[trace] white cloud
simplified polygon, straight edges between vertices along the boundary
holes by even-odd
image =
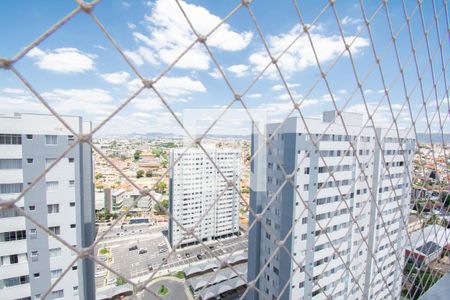
[[[213,70],[214,71],[208,73],[209,75],[215,79],[219,79],[223,77],[222,76],[220,72],[219,73],[218,69],[217,69]]]
[[[361,23],[363,21],[360,19],[354,18],[347,16],[345,16],[341,21],[342,24],[345,25],[352,25]]]
[[[289,76],[291,74],[302,71],[307,68],[316,65],[315,57],[308,38],[306,35],[302,35],[283,55],[278,63],[284,74]],[[335,59],[341,52],[345,50],[341,37],[337,35],[332,35],[328,36],[318,32],[313,28],[310,33],[318,58],[321,64]],[[291,44],[294,39],[298,37],[302,29],[297,25],[288,32],[284,34],[269,36],[268,41],[272,55],[277,57]],[[259,73],[266,67],[270,60],[264,48],[252,54],[249,58],[250,62]],[[365,47],[369,45],[368,39],[360,37],[346,36],[346,41],[349,43],[355,39],[350,49],[353,55],[357,54]],[[267,75],[272,78],[276,78],[276,68],[271,68],[266,71]]]
[[[247,71],[249,70],[249,66],[241,64],[236,64],[238,65],[232,65],[227,68],[227,70],[234,74],[237,77],[242,77],[247,75]]]
[[[285,90],[286,89],[285,85],[281,84],[277,84],[277,85],[272,86],[272,90],[277,91]],[[290,89],[300,86],[300,84],[296,83],[289,83],[287,84]]]
[[[123,51],[127,58],[131,60],[131,62],[138,66],[139,66],[145,63],[143,59],[139,53],[138,51],[125,50]]]
[[[154,115],[147,113],[141,112],[137,112],[135,114],[134,112],[131,116],[133,117],[140,118],[150,118]]]
[[[364,89],[364,94],[369,94],[374,93],[374,91],[370,89],[366,89],[365,91]]]
[[[25,90],[16,88],[4,88],[3,87],[2,92],[10,94],[25,94],[26,92]]]
[[[345,89],[341,89],[337,91],[338,93],[342,94],[346,94],[347,92],[347,90]]]
[[[186,76],[176,77],[164,76],[155,84],[155,88],[161,93],[170,96],[176,97],[189,95],[193,93],[202,92],[206,92],[206,89],[202,82],[191,78]],[[142,83],[140,79],[136,78],[128,82],[128,89],[131,91],[135,91],[142,87]],[[186,102],[186,99],[178,99],[178,102]]]
[[[368,102],[367,105],[367,110],[365,105],[366,104],[355,104],[348,107],[346,111],[359,113],[363,115],[364,124],[367,120],[367,111],[368,110],[371,115],[373,115],[373,119],[375,126],[384,128],[388,128],[393,122],[391,111],[388,105],[379,105],[375,102]],[[404,107],[399,116],[397,120],[397,124],[399,128],[407,128],[411,127],[411,121],[408,109]],[[395,118],[398,115],[401,109],[401,104],[392,104],[392,110]],[[373,122],[369,121],[367,126],[371,126]],[[392,128],[396,128],[394,124]]]
[[[142,65],[146,62],[151,64],[154,65],[158,65],[159,63],[156,57],[152,51],[148,48],[143,46],[140,46],[137,50],[133,51],[129,50],[125,50],[124,53],[132,62],[133,63],[138,66]]]
[[[38,100],[27,94],[19,94],[9,93],[7,96],[0,95],[0,110],[2,114],[10,114],[18,112],[30,112],[34,113],[38,112],[43,113],[50,113]]]
[[[258,93],[254,93],[252,94],[248,94],[247,97],[250,98],[261,98],[262,96],[262,94]]]
[[[187,95],[196,92],[206,92],[206,88],[201,81],[191,79],[191,78],[186,76],[178,77],[173,77],[165,76],[160,79],[155,85],[159,92],[172,96],[176,96]]]
[[[135,29],[136,27],[137,26],[133,23],[128,23],[127,21],[127,25],[129,29]]]
[[[162,109],[163,108],[163,104],[162,104],[160,99],[155,96],[148,96],[144,95],[144,96],[133,99],[131,103],[137,109],[141,111],[157,111]],[[142,114],[141,117],[143,116]]]
[[[44,51],[36,47],[35,47],[26,55],[33,59],[40,69],[49,70],[57,72],[66,73],[83,73],[90,70],[94,70],[94,60],[96,57],[96,55],[85,53],[75,48],[58,48],[51,51]]]
[[[151,49],[158,61],[160,60],[167,64],[172,63],[196,38],[185,19],[177,4],[173,1],[158,0],[154,3],[148,4],[151,8],[151,14],[145,16],[149,36],[136,32],[132,33],[135,39],[143,43]],[[208,39],[208,45],[225,51],[238,51],[247,47],[253,36],[253,32],[237,32],[232,30],[229,24],[223,23]],[[197,31],[202,34],[206,34],[218,24],[221,22],[221,18],[212,14],[204,7],[180,1],[180,3],[192,22]],[[210,67],[210,59],[204,48],[200,45],[196,45],[189,51],[177,62],[176,67],[180,68],[206,70]]]
[[[69,114],[74,114],[78,113],[98,115],[106,115],[112,112],[113,106],[112,108],[113,97],[105,90],[97,88],[93,88],[91,89],[55,89],[49,92],[42,93],[42,95],[58,113]]]
[[[328,102],[332,102],[334,98],[334,101],[338,101],[340,98],[340,97],[333,93],[333,99],[329,93],[322,95],[321,100],[324,101]]]
[[[109,73],[99,74],[100,77],[106,81],[112,84],[122,84],[126,82],[127,82],[130,77],[130,75],[129,73],[124,71],[119,71],[121,72],[117,72]]]

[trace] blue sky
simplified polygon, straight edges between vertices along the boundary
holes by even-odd
[[[87,14],[81,12],[46,39],[15,64],[16,68],[60,114],[80,115],[96,125],[138,89],[141,83],[136,75]],[[150,79],[155,77],[196,39],[174,0],[154,1],[102,1],[93,11],[141,75]],[[281,58],[279,65],[296,101],[302,101],[301,112],[308,117],[320,117],[322,111],[333,109],[330,93],[321,79],[309,40],[304,34],[298,38],[301,28],[298,16],[292,1],[253,1],[251,8],[273,54],[278,55],[297,38],[295,42]],[[179,118],[196,118],[195,109],[201,109],[197,117],[205,121],[205,111],[211,109],[210,120],[233,99],[233,95],[202,45],[195,45],[155,86]],[[270,61],[266,51],[247,10],[242,7],[210,36],[206,41],[236,92],[242,93]],[[0,22],[0,57],[11,58],[77,6],[75,1],[44,1],[0,1],[0,9],[3,13]],[[376,123],[383,126],[390,123],[390,112],[379,71],[376,67],[370,37],[364,23],[359,3],[352,1],[336,1],[336,11],[347,43],[353,41],[351,50],[358,75],[363,83],[364,96],[371,112],[381,100],[375,116]],[[344,47],[332,8],[328,6],[309,31],[323,70],[327,70],[333,65],[327,76],[334,100],[339,108],[364,113],[363,99],[358,90],[352,97],[356,84],[348,54],[344,55],[334,64]],[[371,26],[374,48],[381,60],[381,66],[395,115],[399,113],[399,126],[409,128],[412,124],[408,106],[404,106],[405,94],[390,36],[386,13],[378,1],[367,1],[363,7],[369,19],[375,13]],[[168,110],[152,91],[146,90],[135,99],[121,112],[102,128],[100,134],[160,132],[182,132]],[[243,98],[247,107],[257,114],[263,112],[270,121],[281,121],[292,108],[292,104],[276,70],[272,64]],[[404,67],[411,108],[421,131],[425,128],[425,109],[421,109],[423,100],[412,54],[408,30],[400,1],[390,1],[388,7],[394,33],[400,31],[397,40],[401,63]],[[416,49],[418,69],[423,73],[423,91],[430,119],[434,116],[433,131],[438,130],[438,116],[425,39],[422,27],[420,9],[415,1],[406,1],[408,15],[411,15],[411,31]],[[0,70],[0,113],[25,112],[46,112],[45,108],[26,89],[11,71]],[[205,35],[241,1],[179,1],[198,31]],[[431,1],[425,1],[422,10],[433,62],[438,102],[442,101],[441,116],[445,129],[449,129],[448,102],[442,71],[441,56],[433,16]],[[249,118],[241,111],[242,105],[236,102],[232,107],[237,112],[226,114],[214,128],[213,133],[249,134]],[[435,3],[445,66],[449,57],[448,22],[441,3]],[[328,1],[298,1],[305,24],[312,24]],[[189,116],[183,115],[184,110],[189,110]]]

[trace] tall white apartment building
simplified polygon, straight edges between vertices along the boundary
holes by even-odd
[[[187,230],[195,228],[194,234],[203,241],[207,241],[218,238],[226,237],[239,234],[239,209],[240,197],[236,189],[229,185],[233,182],[235,188],[240,189],[240,164],[241,154],[239,150],[233,149],[208,149],[208,154],[220,169],[227,181],[223,177],[201,149],[189,149],[184,155],[185,148],[179,148],[171,150],[170,157],[170,163],[176,162],[170,173],[169,191],[170,195],[169,209],[174,218]],[[173,248],[194,244],[198,241],[194,236],[186,236],[186,232],[171,218],[169,224],[169,241]]]
[[[342,112],[345,127],[333,111],[324,113],[323,119],[306,119],[306,125],[312,136],[308,132],[301,118],[290,118],[277,132],[271,145],[259,151],[251,165],[251,208],[261,214],[260,219],[251,229],[249,235],[249,258],[248,281],[255,284],[261,293],[253,289],[247,295],[248,299],[304,299],[400,299],[400,296],[410,197],[409,173],[415,145],[412,132],[400,130],[400,141],[395,128],[390,130],[362,126],[362,115]],[[261,136],[254,134],[252,138],[252,152],[265,145]],[[280,124],[267,124],[265,135],[270,136]],[[285,178],[278,163],[282,165],[288,174],[294,174],[290,181],[283,185]],[[284,248],[277,250],[280,242],[285,240]],[[312,143],[312,139],[317,140],[317,147]],[[250,225],[255,219],[251,214]]]
[[[92,159],[91,148],[84,144],[77,145],[66,154],[63,159],[28,191],[16,204],[35,220],[72,245],[80,249],[89,246],[94,240],[95,221],[93,196]],[[34,224],[11,208],[5,206],[0,208],[0,299],[40,299],[76,257],[74,253],[61,243],[48,235]],[[0,116],[0,197],[2,201],[13,200],[74,142],[74,137],[54,116],[39,114],[15,114],[11,116]],[[88,259],[82,259],[74,264],[50,293],[47,299],[95,299],[94,266]],[[78,133],[90,131],[90,123],[83,122],[81,117],[66,116],[62,118]]]

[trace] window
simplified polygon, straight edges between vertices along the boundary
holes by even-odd
[[[30,211],[35,211],[35,205],[30,205],[29,208]]]
[[[58,235],[60,234],[60,226],[50,226],[52,227],[47,228],[55,234]]]
[[[56,159],[54,158],[47,158],[45,159],[46,167],[47,167],[51,165]]]
[[[0,218],[3,218],[16,217],[21,215],[15,210],[13,209],[2,209],[4,210],[0,210]]]
[[[62,273],[62,269],[58,269],[54,270],[51,270],[51,279],[57,279]]]
[[[39,259],[39,255],[38,251],[32,251],[31,254],[31,258],[32,262],[37,262]]]
[[[34,278],[39,278],[40,277],[40,273],[34,273]]]
[[[57,190],[58,189],[58,185],[59,185],[58,181],[48,181],[47,183],[46,181],[47,192],[52,192]]]
[[[0,134],[0,144],[7,145],[15,145],[22,144],[21,135],[17,134]]]
[[[10,287],[24,284],[29,283],[29,277],[28,275],[25,275],[16,277],[9,278],[5,278],[7,279],[0,280],[0,287]]]
[[[57,145],[57,136],[55,135],[45,135],[45,141],[46,145]]]
[[[51,205],[47,205],[48,210],[48,214],[59,213],[59,204],[49,204]]]
[[[73,266],[72,269],[73,270],[77,270],[77,266]]]
[[[68,144],[72,144],[74,141],[74,136],[72,135],[68,135]]]
[[[35,300],[37,300],[41,299],[41,294],[36,294],[34,297]]]
[[[22,159],[0,159],[0,169],[21,169],[22,167]]]
[[[75,187],[75,180],[69,180],[69,187]]]
[[[23,184],[21,183],[10,183],[8,184],[0,184],[0,194],[16,193],[20,193],[21,192],[23,188]]]
[[[52,295],[53,299],[65,298],[64,297],[64,290],[58,290],[56,291],[52,291]]]
[[[4,232],[0,233],[0,242],[6,242],[20,240],[26,239],[26,231],[24,230],[20,230],[18,231]]]
[[[49,249],[49,257],[56,257],[61,256],[61,248],[59,247],[57,248],[53,248]]]
[[[12,255],[9,256],[10,262],[10,264],[17,264],[18,262],[18,255],[16,254]]]
[[[73,289],[73,295],[76,296],[78,295],[78,286],[74,286]]]
[[[69,163],[74,163],[74,158],[68,158]]]
[[[26,159],[27,163],[28,164],[33,164],[34,161],[33,158],[28,158]]]
[[[70,207],[74,207],[75,206],[75,202],[70,202]]]
[[[30,229],[29,231],[30,239],[36,239],[37,237],[37,230],[35,229]]]
[[[33,135],[31,134],[27,134],[26,137],[26,139],[30,140],[33,139]]]
[[[76,228],[76,224],[72,224],[71,223],[70,228]]]

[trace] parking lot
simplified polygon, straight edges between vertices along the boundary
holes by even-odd
[[[167,257],[171,251],[166,238],[161,231],[155,233],[154,230],[149,230],[144,233],[129,234],[112,238],[101,243],[97,250],[105,247],[109,249],[109,253],[105,255],[99,255],[99,257],[110,265],[113,269],[127,278],[134,278],[147,275],[158,268],[162,264],[161,270],[173,271],[177,269],[181,269],[190,264],[207,259],[212,259],[213,255],[204,249],[202,245],[193,246],[178,250],[168,258]],[[218,241],[212,241],[207,244],[209,248],[214,255],[219,256],[239,250],[247,249],[247,240],[242,237],[235,237]],[[107,285],[115,285],[117,276],[98,265],[96,272],[96,286],[101,287]]]

